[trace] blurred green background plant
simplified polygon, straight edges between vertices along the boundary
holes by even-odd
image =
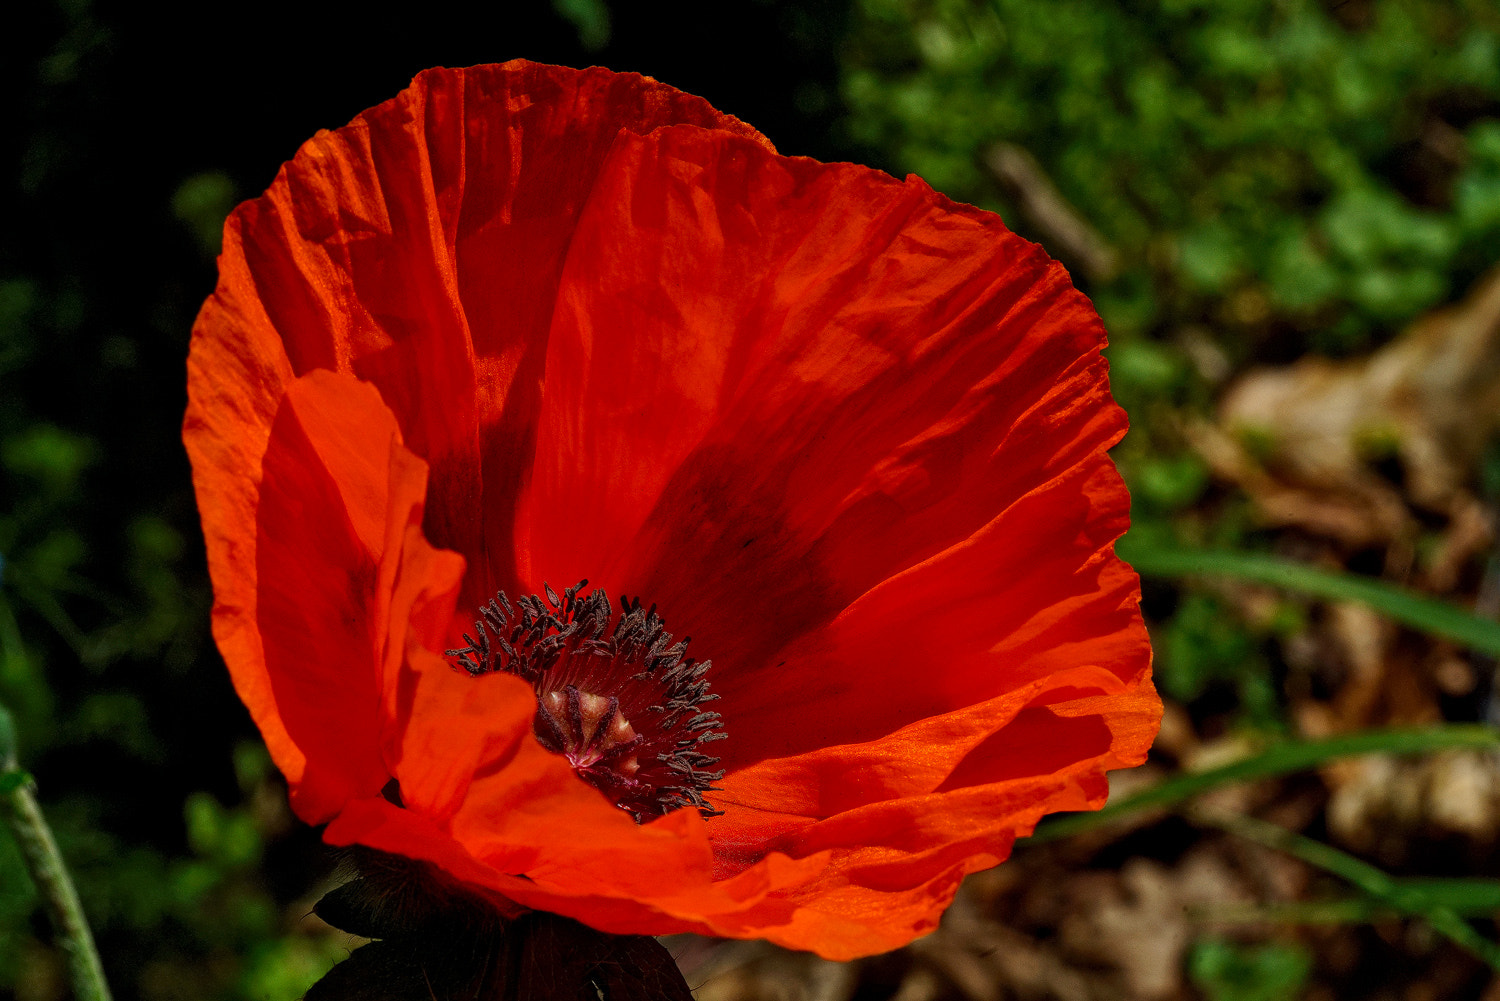
[[[1361,350],[1467,285],[1492,261],[1500,233],[1500,124],[1491,115],[1500,90],[1500,14],[1492,3],[1459,0],[1326,4],[1313,0],[1168,0],[1158,3],[1063,2],[1043,5],[1014,0],[862,0],[844,87],[853,114],[851,134],[955,198],[986,205],[1013,219],[1020,207],[987,164],[988,148],[1001,141],[1025,148],[1115,254],[1116,266],[1092,277],[1093,296],[1117,339],[1192,322],[1212,322],[1239,360],[1274,337],[1335,354]]]
[[[1110,327],[1112,380],[1134,428],[1115,454],[1130,483],[1161,686],[1188,737],[1163,741],[1162,769],[1186,768],[1191,748],[1271,742],[1307,730],[1307,705],[1340,705],[1353,669],[1320,655],[1337,618],[1325,590],[1246,588],[1220,573],[1152,572],[1150,556],[1185,546],[1275,552],[1441,594],[1458,608],[1483,598],[1488,549],[1478,545],[1447,579],[1404,573],[1386,544],[1330,543],[1312,530],[1267,522],[1258,497],[1216,468],[1196,435],[1242,373],[1307,357],[1364,359],[1429,310],[1455,302],[1500,258],[1500,5],[1492,0],[883,0],[638,5],[572,0],[476,15],[468,7],[307,9],[296,7],[120,7],[56,0],[0,34],[0,78],[11,101],[0,215],[0,700],[16,716],[22,762],[36,777],[121,999],[294,999],[356,941],[303,920],[329,870],[314,833],[291,819],[278,778],[208,638],[209,591],[185,458],[178,441],[187,337],[197,305],[212,288],[221,220],[237,200],[260,192],[304,138],[396,93],[422,67],[527,58],[651,73],[761,127],[783,151],[918,173],[948,196],[992,208],[1067,264]],[[1214,1000],[1377,995],[1390,983],[1449,984],[1431,970],[1457,968],[1454,997],[1479,997],[1490,977],[1478,965],[1413,946],[1396,972],[1363,930],[1352,960],[1278,925],[1265,937],[1194,932],[1179,954],[1178,995]],[[12,844],[0,834],[0,998],[46,1001],[67,997],[63,968]],[[1422,657],[1459,657],[1478,681],[1430,696],[1428,717],[1359,717],[1358,723],[1485,719],[1492,661],[1428,642]],[[1132,851],[1171,866],[1190,849],[1170,822],[1161,834],[1035,864],[1117,869]],[[1454,474],[1490,517],[1500,486],[1500,448]],[[1285,821],[1325,836],[1324,802],[1293,783],[1281,799]],[[1486,879],[1497,874],[1494,830],[1442,862]],[[1426,554],[1458,516],[1428,507],[1414,515]],[[854,996],[880,997],[888,967],[866,966]],[[1413,875],[1455,875],[1424,871],[1420,837],[1392,863]],[[1377,473],[1402,443],[1369,439],[1366,456]],[[1246,433],[1239,442],[1255,465],[1278,445]],[[676,44],[684,24],[706,43]]]

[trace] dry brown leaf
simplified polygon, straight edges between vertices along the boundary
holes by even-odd
[[[1407,760],[1383,756],[1368,756],[1347,761],[1324,773],[1332,791],[1327,813],[1329,831],[1340,844],[1399,864],[1414,841],[1456,835],[1478,845],[1492,844],[1500,833],[1500,773],[1493,755],[1479,751],[1452,751],[1419,760]]]
[[[1452,586],[1461,563],[1494,534],[1465,488],[1485,447],[1500,428],[1500,268],[1480,280],[1462,303],[1419,319],[1389,345],[1366,357],[1341,363],[1308,357],[1288,367],[1256,369],[1235,382],[1223,397],[1217,426],[1201,422],[1186,429],[1189,440],[1219,477],[1239,484],[1252,497],[1267,523],[1300,527],[1353,548],[1398,543],[1401,551],[1389,554],[1402,571],[1414,556],[1413,541],[1421,528],[1407,505],[1448,515],[1456,522],[1430,569],[1434,584]],[[1387,458],[1399,459],[1399,474],[1377,472],[1378,462]]]
[[[1103,964],[1116,969],[1131,995],[1148,1001],[1173,997],[1181,988],[1184,956],[1195,930],[1188,909],[1248,902],[1252,899],[1240,879],[1216,852],[1194,849],[1174,869],[1147,859],[1133,858],[1122,867],[1115,891],[1066,917],[1058,932],[1065,953],[1084,963]]]
[[[1435,510],[1446,510],[1500,423],[1500,272],[1498,268],[1483,278],[1460,305],[1422,317],[1394,341],[1367,358],[1341,363],[1309,358],[1285,368],[1254,371],[1240,380],[1227,392],[1221,407],[1221,424],[1235,435],[1266,436],[1275,468],[1293,482],[1306,487],[1356,494],[1371,488],[1370,449],[1388,441],[1405,464],[1407,494],[1417,503]]]

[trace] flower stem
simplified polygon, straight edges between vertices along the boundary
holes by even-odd
[[[14,754],[13,733],[8,712],[0,706],[0,816],[12,832],[53,924],[59,945],[65,952],[76,1001],[110,1001],[110,993],[92,935],[84,915],[76,890],[35,796],[35,786],[30,776],[18,768]]]

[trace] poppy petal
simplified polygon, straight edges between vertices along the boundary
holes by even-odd
[[[575,235],[552,329],[537,458],[518,529],[521,578],[607,581],[653,602],[711,658],[729,740],[716,746],[729,770],[717,803],[729,812],[711,826],[719,878],[746,871],[777,852],[830,851],[831,866],[812,883],[778,892],[819,902],[857,867],[883,892],[911,892],[910,912],[863,898],[865,933],[900,943],[940,912],[963,870],[997,862],[1044,811],[1101,802],[1104,769],[1141,761],[1159,718],[1134,574],[1111,553],[1128,520],[1128,495],[1104,452],[1124,431],[1124,416],[1109,398],[1099,320],[1057,267],[986,214],[947,202],[913,178],[902,184],[865,169],[767,156],[732,137],[674,127],[619,139]],[[992,754],[1047,705],[1101,692],[1118,708],[1070,726],[1058,753]],[[925,837],[923,851],[901,856],[860,826],[868,814]]]
[[[952,204],[915,178],[903,183],[866,168],[781,157],[725,133],[678,126],[618,139],[572,243],[551,334],[536,458],[517,529],[523,581],[585,578],[659,604],[670,625],[693,636],[698,654],[715,660],[717,690],[755,686],[754,669],[776,670],[781,647],[831,620],[865,590],[965,539],[1010,503],[1106,448],[1124,432],[1124,415],[1109,401],[1097,318],[1058,266],[987,213]]]
[[[272,424],[262,465],[263,480],[255,512],[255,622],[261,641],[259,658],[233,657],[230,670],[291,785],[294,808],[311,823],[327,820],[348,800],[377,793],[389,778],[383,745],[385,680],[399,673],[413,616],[419,633],[436,634],[448,623],[464,565],[457,555],[437,552],[409,532],[420,520],[427,485],[425,464],[404,448],[396,421],[373,387],[331,372],[315,371],[290,383]],[[234,618],[235,610],[226,608],[219,619]]]
[[[288,163],[265,196],[241,207],[231,219],[229,253],[243,256],[242,275],[283,340],[292,368],[298,375],[316,367],[352,372],[375,385],[395,413],[409,447],[431,465],[434,491],[425,526],[433,543],[465,554],[476,568],[464,588],[470,608],[515,582],[492,577],[491,567],[509,566],[511,508],[532,435],[552,297],[576,220],[609,145],[620,129],[646,131],[664,124],[689,123],[727,130],[769,147],[758,132],[689,95],[644,77],[519,62],[422,73],[399,96],[362,114],[347,127],[317,135]],[[471,105],[504,112],[469,116]]]

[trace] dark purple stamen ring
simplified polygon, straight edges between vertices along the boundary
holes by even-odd
[[[542,596],[524,595],[512,602],[503,591],[479,610],[473,633],[462,635],[466,646],[446,653],[474,678],[496,672],[511,673],[531,683],[539,701],[534,730],[541,745],[568,758],[578,774],[642,823],[689,805],[706,817],[721,815],[705,798],[725,773],[712,767],[720,760],[699,750],[700,746],[724,738],[721,714],[699,708],[715,698],[705,677],[711,663],[685,657],[689,637],[674,643],[654,605],[643,610],[639,599],[621,599],[618,614],[601,588],[581,597],[587,579],[559,594],[545,583]]]

